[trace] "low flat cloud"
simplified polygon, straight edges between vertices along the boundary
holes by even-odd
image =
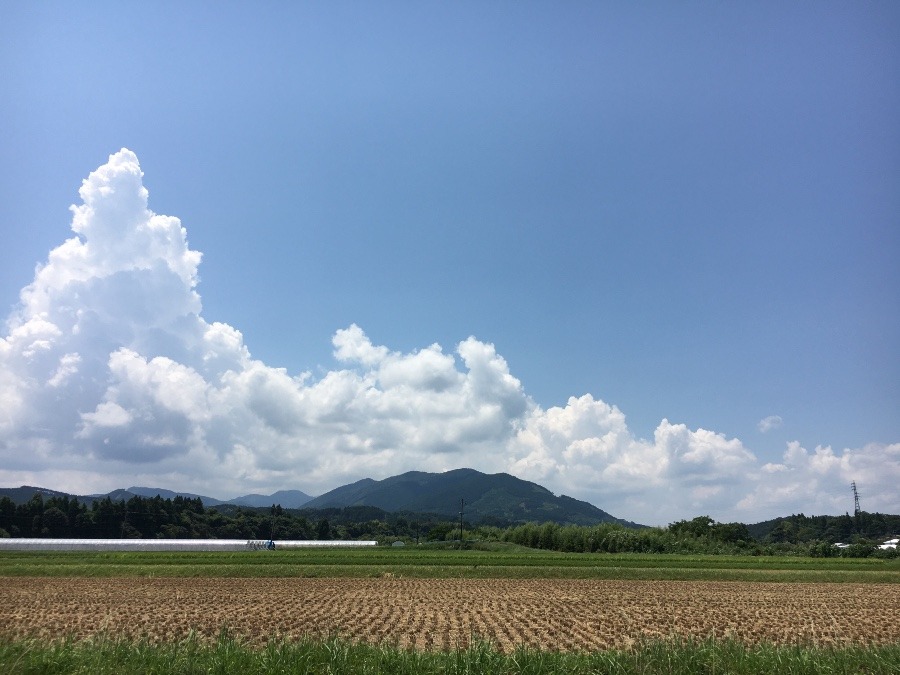
[[[335,365],[319,377],[269,366],[253,357],[238,328],[204,319],[197,287],[201,254],[189,247],[186,231],[177,218],[152,213],[137,157],[124,148],[82,182],[81,205],[73,206],[72,237],[53,249],[22,292],[0,342],[0,484],[37,484],[84,494],[139,483],[222,496],[298,487],[314,494],[366,476],[379,478],[409,470],[440,471],[467,466],[488,472],[504,471],[591,502],[620,517],[655,525],[707,513],[718,519],[752,521],[796,511],[843,512],[850,479],[866,485],[867,509],[899,512],[900,444],[874,444],[840,451],[789,444],[780,463],[763,463],[738,439],[663,419],[649,440],[634,436],[622,410],[589,394],[571,397],[562,407],[537,406],[493,345],[470,335],[448,350],[435,343],[406,353],[373,343],[358,324],[340,328],[331,336]],[[781,419],[774,415],[759,422],[762,432],[776,427]]]
[[[764,418],[757,423],[758,430],[762,433],[768,433],[768,432],[779,428],[783,425],[783,421],[781,417],[777,415],[771,415]]]

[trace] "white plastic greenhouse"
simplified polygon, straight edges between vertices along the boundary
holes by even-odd
[[[72,550],[117,551],[227,551],[256,550],[270,548],[267,541],[224,539],[63,539],[41,538],[0,538],[0,550],[51,550],[55,551]],[[274,548],[337,547],[355,547],[376,546],[378,541],[274,540]]]

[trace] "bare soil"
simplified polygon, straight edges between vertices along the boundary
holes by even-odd
[[[873,584],[699,582],[667,581],[410,579],[396,578],[361,579],[131,578],[30,578],[0,577],[0,637],[85,638],[101,633],[156,642],[184,639],[191,631],[203,638],[216,638],[222,629],[256,644],[305,636],[336,636],[373,643],[387,642],[405,648],[437,650],[467,646],[472,639],[487,639],[506,652],[523,645],[533,648],[571,650],[627,648],[641,638],[728,636],[747,643],[834,645],[900,643],[896,586]]]

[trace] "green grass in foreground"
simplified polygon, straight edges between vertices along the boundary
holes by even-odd
[[[70,641],[47,644],[36,641],[0,642],[0,670],[13,674],[72,674],[229,673],[337,673],[422,674],[505,673],[627,674],[766,673],[847,673],[896,674],[900,668],[900,646],[830,649],[807,646],[778,647],[770,645],[747,647],[732,641],[645,642],[633,650],[584,653],[564,653],[521,649],[506,656],[494,650],[489,643],[477,643],[469,648],[446,652],[414,652],[390,646],[355,645],[340,639],[274,642],[255,650],[223,634],[214,645],[205,645],[192,638],[173,644],[153,645],[109,638],[78,642]]]
[[[159,576],[182,577],[376,577],[388,574],[398,577],[438,578],[578,578],[629,580],[657,579],[663,580],[900,583],[900,560],[866,559],[649,554],[604,554],[560,553],[493,544],[482,549],[450,550],[421,547],[352,549],[314,549],[226,552],[170,552],[0,551],[0,576],[64,576],[68,577]]]

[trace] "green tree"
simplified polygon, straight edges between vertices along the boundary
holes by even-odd
[[[45,510],[42,517],[42,532],[46,532],[48,536],[57,538],[69,536],[69,520],[67,515],[60,509],[54,506]]]
[[[9,531],[15,523],[16,506],[8,496],[3,496],[0,500],[0,528]]]

